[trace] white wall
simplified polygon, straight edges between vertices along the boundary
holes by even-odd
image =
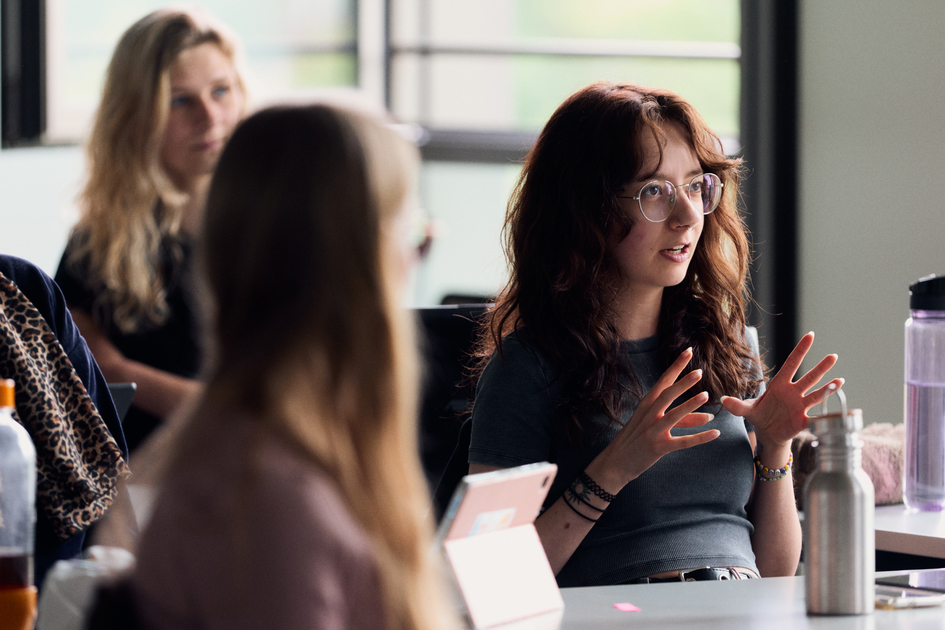
[[[9,149],[0,151],[0,253],[19,256],[35,263],[50,275],[54,274],[67,239],[68,233],[77,216],[73,204],[80,187],[84,166],[83,153],[81,147],[45,147],[47,148]]]
[[[840,359],[836,372],[847,379],[846,392],[851,406],[863,408],[866,422],[901,422],[903,405],[903,324],[908,315],[908,285],[927,273],[945,274],[945,44],[940,27],[945,23],[945,3],[934,0],[887,2],[877,0],[805,0],[801,2],[800,81],[800,331],[816,331],[815,352],[838,352]]]

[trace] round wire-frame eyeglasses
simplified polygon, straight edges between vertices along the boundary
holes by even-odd
[[[713,173],[703,173],[692,178],[688,184],[677,186],[668,181],[652,180],[643,185],[639,190],[636,196],[618,196],[618,198],[636,200],[642,215],[650,222],[663,222],[669,217],[675,207],[678,189],[686,188],[689,198],[696,206],[701,205],[703,214],[708,215],[718,207],[724,186],[719,177]]]

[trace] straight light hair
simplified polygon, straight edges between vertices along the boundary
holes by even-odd
[[[164,270],[160,268],[160,249],[164,239],[179,236],[186,194],[175,186],[159,158],[170,106],[170,67],[182,52],[205,43],[214,43],[235,65],[238,87],[245,95],[245,86],[239,69],[236,40],[225,27],[200,10],[187,8],[158,9],[132,25],[119,40],[107,70],[103,93],[86,149],[89,175],[78,201],[81,215],[73,234],[68,264],[87,264],[88,283],[101,288],[92,315],[98,318],[101,311],[113,313],[111,322],[96,322],[100,325],[114,324],[123,334],[163,324],[169,315]]]
[[[404,246],[400,224],[418,164],[418,150],[395,132],[369,117],[321,105],[265,109],[242,122],[224,151],[211,184],[203,231],[203,259],[212,307],[214,354],[207,378],[206,401],[248,411],[266,431],[293,447],[335,482],[341,497],[373,543],[389,630],[453,627],[439,575],[430,557],[432,535],[428,492],[419,463],[416,420],[418,373],[412,321],[398,302],[404,280]],[[198,410],[185,432],[200,431]]]

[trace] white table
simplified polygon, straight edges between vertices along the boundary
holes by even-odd
[[[903,504],[887,506],[880,506],[875,509],[875,547],[879,550],[945,559],[945,512],[909,512]]]
[[[710,629],[761,628],[765,630],[778,630],[782,628],[812,628],[880,630],[888,628],[945,629],[945,608],[935,608],[897,611],[879,610],[868,616],[828,617],[807,616],[806,612],[803,576],[739,581],[677,583],[561,589],[566,608],[562,612],[503,626],[501,630],[574,630],[619,628],[624,629]],[[903,504],[876,507],[874,520],[876,549],[887,551],[945,559],[945,512],[908,512]],[[623,602],[635,604],[641,612],[626,613],[613,608],[614,604]]]
[[[803,577],[785,577],[738,581],[712,581],[561,589],[566,608],[559,617],[547,616],[504,626],[502,630],[565,630],[650,629],[723,630],[746,629],[776,630],[787,629],[875,630],[898,628],[913,630],[945,628],[945,607],[905,610],[878,610],[865,616],[807,616]],[[614,604],[627,602],[640,608],[639,612],[622,612],[614,608]]]

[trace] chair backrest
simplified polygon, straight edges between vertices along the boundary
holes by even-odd
[[[471,430],[472,426],[471,419],[467,416],[460,427],[453,451],[443,470],[439,480],[432,494],[432,499],[435,522],[439,524],[451,500],[457,486],[468,473],[468,454],[471,438]]]
[[[139,630],[143,627],[134,602],[134,596],[129,578],[124,578],[117,581],[103,583],[96,590],[86,626],[86,630]]]
[[[474,394],[474,385],[468,377],[479,324],[489,304],[467,304],[416,309],[420,327],[420,349],[423,371],[423,381],[419,412],[419,433],[421,458],[430,488],[436,488],[455,449],[462,424],[469,413]]]
[[[129,383],[114,383],[108,384],[108,388],[116,408],[118,415],[119,421],[123,421],[131,405],[132,400],[136,390],[136,383],[131,382]]]

